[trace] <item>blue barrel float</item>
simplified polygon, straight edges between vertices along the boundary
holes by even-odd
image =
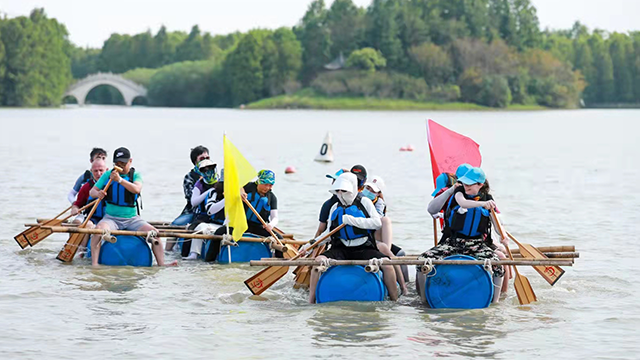
[[[341,301],[383,301],[388,293],[382,281],[380,272],[376,273],[368,273],[363,266],[332,266],[320,276],[316,290],[316,303],[323,303]]]
[[[151,249],[144,238],[136,236],[127,236],[122,235],[116,236],[117,240],[115,243],[105,242],[102,244],[98,261],[100,265],[117,266],[129,266],[148,267],[152,266],[153,261]]]
[[[231,255],[231,262],[248,262],[252,260],[259,260],[263,258],[270,258],[272,255],[268,243],[256,242],[238,241],[238,247],[230,246],[222,246],[218,255],[217,260],[220,263],[229,264],[229,251]],[[203,254],[206,254],[206,251],[211,241],[206,241],[203,245]],[[249,237],[260,238],[253,234],[245,233],[242,237]]]
[[[484,269],[482,265],[450,265],[436,265],[433,270],[426,279],[425,290],[425,297],[430,307],[436,309],[444,308],[451,309],[470,309],[485,308],[489,306],[492,300],[494,291],[491,274]],[[465,255],[453,255],[445,258],[445,260],[476,260],[475,258]],[[430,276],[434,271],[436,275]]]

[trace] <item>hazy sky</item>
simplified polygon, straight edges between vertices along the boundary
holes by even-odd
[[[105,1],[85,0],[0,0],[0,12],[5,13],[10,17],[26,15],[35,7],[44,7],[48,15],[64,23],[69,31],[71,39],[76,45],[98,47],[114,32],[134,34],[150,29],[154,34],[163,23],[170,30],[178,30],[189,31],[193,24],[198,24],[203,31],[208,31],[214,34],[224,34],[238,30],[243,31],[258,27],[267,28],[295,25],[303,15],[311,0],[114,0]],[[591,28],[600,28],[612,31],[640,30],[640,24],[637,19],[640,12],[640,0],[531,0],[536,7],[542,28],[569,28],[577,19]],[[368,6],[372,0],[353,0],[358,6]],[[327,0],[329,6],[334,0]]]

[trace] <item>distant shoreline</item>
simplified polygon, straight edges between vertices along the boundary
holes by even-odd
[[[413,100],[399,99],[360,98],[338,97],[333,98],[317,96],[296,96],[282,95],[274,97],[260,100],[246,105],[245,109],[263,110],[270,109],[297,109],[330,110],[430,110],[457,111],[528,111],[551,110],[551,108],[538,105],[510,105],[505,108],[498,108],[488,107],[471,103],[455,102],[442,103],[417,101]]]

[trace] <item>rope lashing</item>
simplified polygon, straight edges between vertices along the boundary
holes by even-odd
[[[234,247],[238,247],[238,243],[235,241],[234,240],[232,235],[228,234],[224,234],[222,235],[221,246],[227,246],[229,245]]]
[[[436,275],[437,270],[435,268],[433,264],[433,259],[431,258],[425,258],[424,263],[421,267],[421,272],[428,277],[432,277]],[[433,274],[431,276],[430,274],[433,270]]]
[[[371,273],[376,273],[380,271],[380,268],[383,264],[383,259],[373,258],[374,259],[369,259],[369,264],[365,267],[365,271]]]
[[[325,272],[331,266],[330,259],[326,258],[320,259],[321,263],[317,268],[317,270],[321,273]]]
[[[158,234],[159,233],[155,230],[151,230],[147,232],[146,240],[148,243],[152,243],[155,245],[159,245]]]
[[[117,238],[114,236],[112,236],[109,229],[102,229],[101,241],[102,240],[108,242],[113,243],[117,242]]]
[[[483,267],[485,271],[486,271],[493,276],[493,271],[491,261],[490,259],[486,259],[485,258]]]

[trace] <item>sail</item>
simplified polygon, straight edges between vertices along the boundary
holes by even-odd
[[[331,133],[329,131],[326,135],[319,152],[315,159],[315,161],[322,162],[333,162],[334,158],[333,154],[332,145]]]

